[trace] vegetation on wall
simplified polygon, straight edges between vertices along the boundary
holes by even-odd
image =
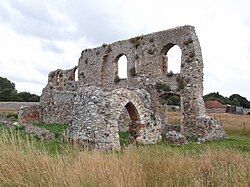
[[[170,105],[180,106],[180,97],[176,95],[172,95],[174,96],[169,97],[167,101],[167,104]]]
[[[165,84],[166,83],[157,82],[155,86],[155,88],[159,91],[165,91],[166,92],[171,91],[171,89],[169,85]]]
[[[0,77],[0,101],[9,101],[26,102],[38,102],[40,100],[40,96],[33,94],[32,94],[28,92],[19,92],[19,94],[15,88],[15,84],[10,81],[6,78],[4,78]]]
[[[136,67],[132,67],[130,70],[130,75],[133,76],[133,77],[137,75],[135,68]]]

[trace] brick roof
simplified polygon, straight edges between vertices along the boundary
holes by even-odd
[[[209,109],[210,107],[210,109],[213,108],[224,108],[227,107],[216,100],[214,101],[206,101],[205,103],[205,107]]]

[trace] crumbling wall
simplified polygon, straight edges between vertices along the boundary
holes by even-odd
[[[39,104],[34,104],[36,105],[24,106],[19,109],[18,117],[20,122],[24,124],[31,123],[39,123],[43,122],[43,111],[42,111],[43,109],[41,105]]]
[[[204,103],[202,98],[203,94],[203,62],[200,45],[193,26],[183,26],[172,29],[133,38],[117,42],[92,49],[87,49],[83,51],[79,62],[79,87],[94,86],[98,86],[105,90],[111,90],[119,88],[126,88],[131,90],[136,89],[145,89],[150,93],[153,106],[152,110],[158,114],[161,118],[162,122],[166,124],[166,115],[164,100],[169,95],[180,95],[182,104],[182,127],[181,132],[188,137],[202,137],[205,133],[198,133],[202,131],[207,132],[206,126],[199,123],[201,115],[206,119]],[[175,74],[171,77],[167,76],[168,70],[167,53],[175,45],[179,46],[181,50],[181,70],[179,74]],[[118,65],[118,60],[121,55],[125,55],[127,59],[128,78],[119,80],[117,73]],[[156,89],[157,84],[161,84],[163,88]],[[135,74],[130,72],[134,69]],[[223,132],[220,137],[224,137]]]
[[[120,148],[119,135],[119,118],[125,107],[129,102],[132,107],[127,107],[129,113],[131,118],[134,123],[130,124],[130,128],[133,128],[133,136],[136,142],[151,144],[151,143],[155,143],[161,139],[161,125],[160,118],[152,109],[152,104],[150,99],[150,95],[146,90],[138,89],[132,91],[123,88],[115,89],[112,91],[107,91],[95,86],[89,86],[91,87],[82,88],[78,93],[75,102],[73,113],[73,118],[70,124],[69,135],[70,139],[76,142],[82,142],[80,143],[91,145],[96,148],[103,150],[114,150]],[[135,114],[139,116],[132,116]],[[140,98],[145,98],[144,100]]]
[[[130,132],[134,135],[135,141],[146,143],[154,143],[160,139],[161,132],[166,133],[167,128],[166,103],[167,98],[173,95],[181,95],[181,108],[182,118],[181,133],[188,137],[197,138],[203,138],[209,140],[224,138],[225,134],[219,123],[205,114],[205,109],[203,99],[203,62],[200,45],[194,27],[190,26],[183,26],[163,31],[154,33],[108,44],[92,49],[85,49],[82,53],[77,67],[68,70],[57,70],[50,73],[47,86],[44,88],[40,103],[42,108],[43,116],[42,120],[46,123],[70,123],[70,138],[75,141],[86,142],[100,149],[119,149],[119,119],[125,106],[132,122],[129,126]],[[179,74],[168,75],[168,51],[175,45],[179,46],[181,50],[181,70]],[[127,57],[127,79],[121,79],[118,74],[119,67],[118,64],[119,58],[124,55]],[[79,81],[75,81],[74,75],[77,68]]]
[[[74,102],[74,98],[76,95],[78,82],[76,81],[75,80],[75,74],[77,67],[76,65],[76,67],[66,70],[60,70],[60,69],[50,72],[49,76],[48,77],[48,83],[44,89],[42,95],[40,99],[41,106],[43,107],[43,122],[48,124],[55,123],[65,124],[70,122],[70,120],[73,108]]]
[[[126,108],[125,109],[125,105],[123,109],[123,110],[120,116],[119,117],[118,124],[118,128],[120,132],[128,132],[129,130],[129,124],[133,123],[132,122],[132,120],[131,120],[128,112]]]
[[[16,112],[14,113],[18,112],[21,107],[33,105],[39,104],[39,102],[0,102],[0,113],[12,112]]]

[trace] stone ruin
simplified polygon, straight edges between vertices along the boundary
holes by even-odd
[[[105,150],[115,150],[120,149],[119,135],[119,131],[123,129],[128,130],[133,141],[143,144],[153,144],[161,140],[167,132],[168,122],[167,124],[166,100],[173,95],[180,95],[181,99],[181,111],[182,119],[180,132],[186,137],[207,140],[214,140],[225,138],[225,133],[221,125],[212,118],[206,115],[204,106],[203,95],[203,63],[200,45],[193,26],[183,26],[179,27],[108,44],[104,44],[99,47],[91,49],[86,49],[82,52],[77,66],[71,69],[65,70],[58,69],[49,73],[48,79],[48,83],[43,90],[39,105],[25,107],[20,110],[19,118],[21,122],[26,123],[32,122],[55,123],[69,123],[68,133],[70,141],[86,144],[98,149]],[[174,74],[169,74],[167,53],[174,45],[178,45],[181,50],[181,68],[180,73]],[[127,78],[123,79],[118,76],[118,60],[124,54],[127,59]],[[78,82],[75,78],[76,69],[78,72]]]

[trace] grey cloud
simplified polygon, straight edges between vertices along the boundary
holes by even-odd
[[[74,23],[76,27],[77,31],[75,33],[77,37],[81,37],[83,35],[90,41],[94,43],[103,42],[111,42],[120,38],[128,37],[128,32],[129,28],[125,29],[124,25],[119,17],[119,14],[112,13],[112,10],[108,9],[108,7],[98,6],[98,2],[91,1],[89,2],[75,1],[69,5],[74,7],[69,9],[64,8],[64,12],[65,10],[69,16]]]
[[[5,74],[6,78],[7,78],[12,81],[15,82],[24,82],[28,83],[41,84],[45,84],[41,81],[38,81],[31,78],[27,76],[28,77],[23,77],[16,74],[11,73],[13,72],[9,72]]]
[[[62,54],[64,51],[60,48],[56,46],[53,42],[47,41],[43,41],[42,44],[42,49],[45,51],[50,51],[55,53]]]
[[[25,3],[17,0],[8,1],[12,10],[10,15],[6,6],[2,6],[3,12],[1,17],[8,18],[8,24],[17,32],[27,36],[32,36],[48,40],[78,40],[83,37],[89,41],[95,43],[109,43],[119,39],[128,37],[130,29],[126,25],[119,16],[118,10],[113,11],[109,9],[108,5],[102,1],[81,1],[77,0],[73,1],[64,1],[63,3],[59,3],[56,1],[40,1],[40,4],[36,1],[30,1]],[[50,13],[45,2],[49,2],[49,7],[59,12],[66,16],[70,23],[74,26],[75,30],[67,30],[68,24],[55,18]],[[17,13],[12,12],[19,12]]]
[[[64,38],[63,35],[66,34],[62,31],[63,23],[59,21],[54,19],[54,18],[50,13],[45,3],[41,1],[30,1],[25,3],[15,0],[11,0],[13,1],[9,1],[9,7],[11,7],[12,11],[8,11],[8,10],[7,6],[1,6],[3,10],[3,11],[8,12],[8,20],[6,20],[8,23],[12,28],[14,30],[18,33],[27,36],[39,37],[40,38],[52,40],[57,39],[55,40],[60,40]],[[1,17],[7,17],[7,13]]]

